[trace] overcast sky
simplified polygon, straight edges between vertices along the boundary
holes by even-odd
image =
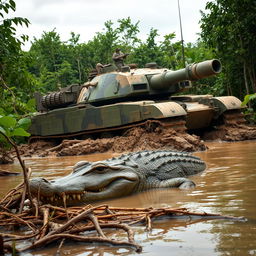
[[[56,28],[56,32],[60,34],[62,40],[64,41],[70,38],[70,31],[80,34],[80,42],[86,42],[94,37],[96,32],[103,32],[104,22],[111,20],[116,24],[118,19],[130,17],[133,23],[139,22],[139,28],[141,32],[138,37],[144,40],[147,36],[151,28],[157,29],[160,35],[163,35],[175,32],[177,40],[180,40],[179,18],[178,11],[178,0],[87,0],[16,0],[16,11],[13,15],[28,18],[31,23],[28,29],[18,27],[17,34],[28,34],[31,40],[35,37],[39,39],[44,31],[48,32]],[[200,10],[204,10],[207,0],[179,0],[180,4],[183,32],[183,36],[185,43],[190,42],[195,42],[198,37],[197,35],[200,31],[200,27],[198,23],[201,17]],[[28,43],[25,49],[28,49]]]

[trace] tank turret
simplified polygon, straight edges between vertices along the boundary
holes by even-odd
[[[126,100],[128,101],[133,100],[154,99],[152,100],[167,98],[171,95],[179,92],[190,85],[189,81],[193,81],[221,73],[221,64],[219,60],[215,59],[189,65],[186,68],[175,71],[168,70],[163,68],[159,69],[155,68],[150,68],[136,69],[122,68],[127,72],[113,72],[102,74],[93,78],[92,80],[84,84],[84,88],[81,92],[77,103],[85,102],[97,105],[101,105],[118,102]]]

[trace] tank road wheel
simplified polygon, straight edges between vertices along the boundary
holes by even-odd
[[[149,132],[154,132],[160,125],[161,127],[161,122],[153,120],[149,120],[142,126],[144,126],[146,131]]]

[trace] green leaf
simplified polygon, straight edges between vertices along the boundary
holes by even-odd
[[[0,126],[0,132],[4,134],[6,134],[6,132],[4,128]]]
[[[34,112],[35,111],[36,103],[35,99],[31,99],[27,102],[27,106],[30,111]]]
[[[10,6],[13,10],[14,11],[15,11],[16,5],[14,1],[12,0],[9,1],[10,5]]]
[[[22,128],[16,128],[11,134],[12,136],[16,136],[29,137],[30,135],[31,134],[27,132]]]
[[[6,128],[11,128],[15,127],[15,126],[17,122],[13,117],[8,116],[4,116],[0,118],[0,126],[2,126]]]
[[[256,99],[256,93],[254,94],[249,95],[249,99],[250,101]]]
[[[255,94],[251,94],[247,95],[244,97],[244,101],[242,102],[242,106],[246,106],[244,105],[248,104],[249,101],[256,99],[256,92]]]
[[[5,112],[3,108],[0,108],[0,114],[1,116],[5,115]]]
[[[22,129],[26,130],[30,127],[31,123],[31,119],[29,118],[23,118],[19,120],[17,124],[17,128],[24,128]]]
[[[244,98],[244,100],[241,105],[244,106],[249,102],[249,95],[246,95]]]
[[[4,12],[8,14],[8,8],[5,6],[3,6],[3,10],[6,11]]]

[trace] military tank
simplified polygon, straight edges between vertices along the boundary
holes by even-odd
[[[30,131],[32,138],[49,138],[68,137],[89,134],[123,130],[131,127],[143,125],[155,125],[177,129],[198,130],[213,126],[217,122],[223,122],[224,116],[228,119],[237,118],[239,115],[241,107],[241,101],[234,96],[216,97],[209,95],[176,95],[187,88],[191,87],[192,82],[200,79],[219,74],[222,68],[219,60],[213,59],[189,65],[183,69],[172,71],[165,68],[158,68],[155,63],[150,63],[144,68],[137,68],[133,66],[123,66],[119,72],[113,64],[101,65],[95,74],[92,74],[89,81],[81,85],[75,84],[62,89],[57,92],[53,92],[43,96],[39,94],[36,95],[37,109],[38,112],[33,116]]]

